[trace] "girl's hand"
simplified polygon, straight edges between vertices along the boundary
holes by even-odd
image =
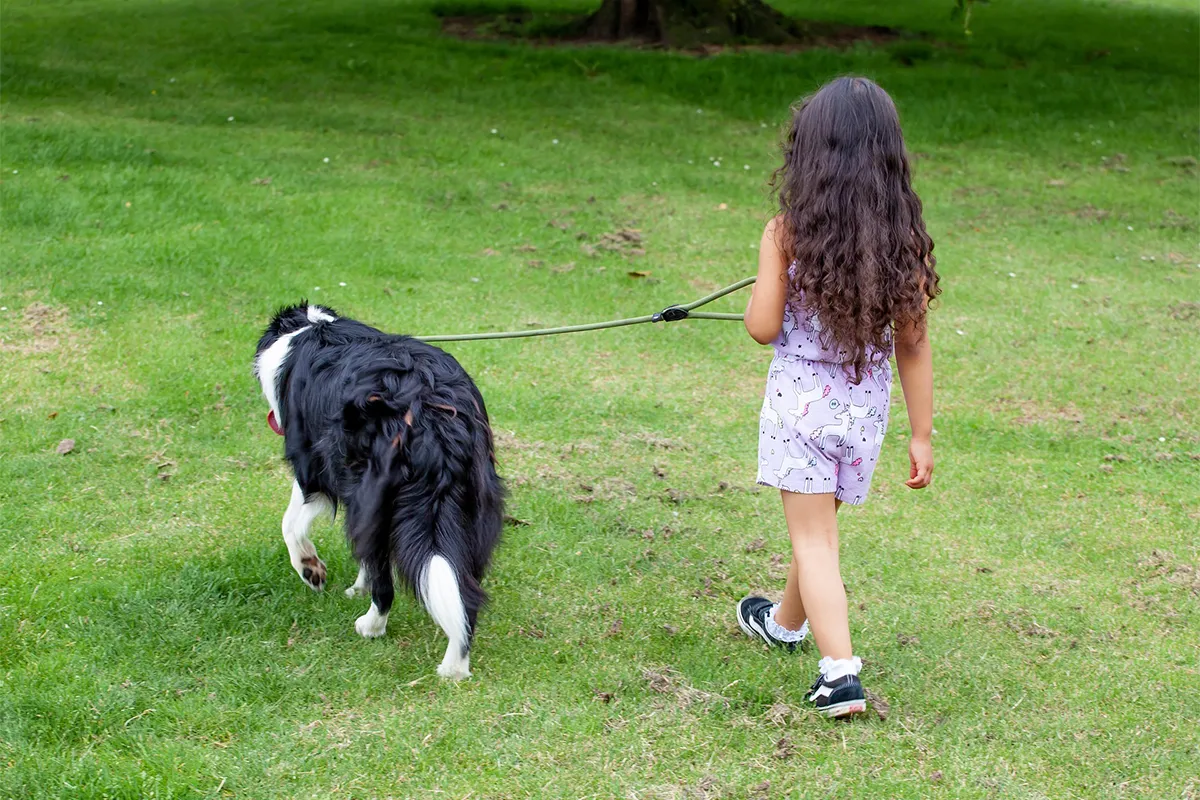
[[[929,486],[932,481],[932,475],[934,467],[934,463],[931,440],[914,437],[910,443],[910,478],[905,482],[907,486],[913,489],[920,489]]]

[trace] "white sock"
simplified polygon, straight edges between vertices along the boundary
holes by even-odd
[[[773,604],[765,617],[767,631],[771,636],[780,641],[792,643],[799,643],[807,636],[809,629],[807,619],[797,631],[790,630],[777,623],[775,617],[779,604]]]
[[[862,667],[861,658],[857,657],[846,659],[834,659],[827,657],[820,659],[818,666],[821,673],[827,680],[832,681],[847,675],[858,675]]]

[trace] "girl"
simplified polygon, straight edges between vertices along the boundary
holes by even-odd
[[[894,352],[912,431],[909,488],[928,487],[932,476],[932,361],[925,321],[927,305],[939,292],[932,241],[926,231],[920,201],[910,185],[910,170],[895,105],[881,87],[864,78],[839,78],[823,87],[796,108],[785,146],[784,163],[771,180],[778,193],[780,213],[767,224],[760,245],[758,277],[746,312],[745,327],[754,340],[774,347],[760,419],[758,483],[780,489],[793,555],[783,598],[777,605],[761,597],[747,597],[737,605],[738,624],[749,635],[791,650],[811,631],[821,654],[819,674],[807,697],[821,713],[838,718],[867,710],[859,675],[862,661],[851,652],[846,595],[840,574],[836,512],[843,503],[864,503],[887,425],[892,374],[888,357]]]

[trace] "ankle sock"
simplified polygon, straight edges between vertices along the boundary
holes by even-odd
[[[801,626],[799,630],[792,630],[785,628],[776,622],[775,616],[779,604],[775,604],[767,611],[765,622],[766,630],[771,636],[780,641],[792,643],[799,643],[807,636],[809,629],[807,619]]]
[[[862,667],[861,657],[852,657],[848,659],[834,659],[826,657],[820,660],[818,666],[821,673],[827,680],[832,681],[847,675],[858,675]]]

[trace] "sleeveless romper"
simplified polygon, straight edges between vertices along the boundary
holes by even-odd
[[[832,493],[844,503],[864,504],[887,427],[892,376],[890,363],[881,355],[857,386],[852,384],[844,366],[847,359],[840,349],[829,350],[820,345],[821,321],[799,302],[790,299],[785,307],[782,330],[773,343],[774,356],[771,362],[760,417],[758,483],[794,493],[813,494]]]

